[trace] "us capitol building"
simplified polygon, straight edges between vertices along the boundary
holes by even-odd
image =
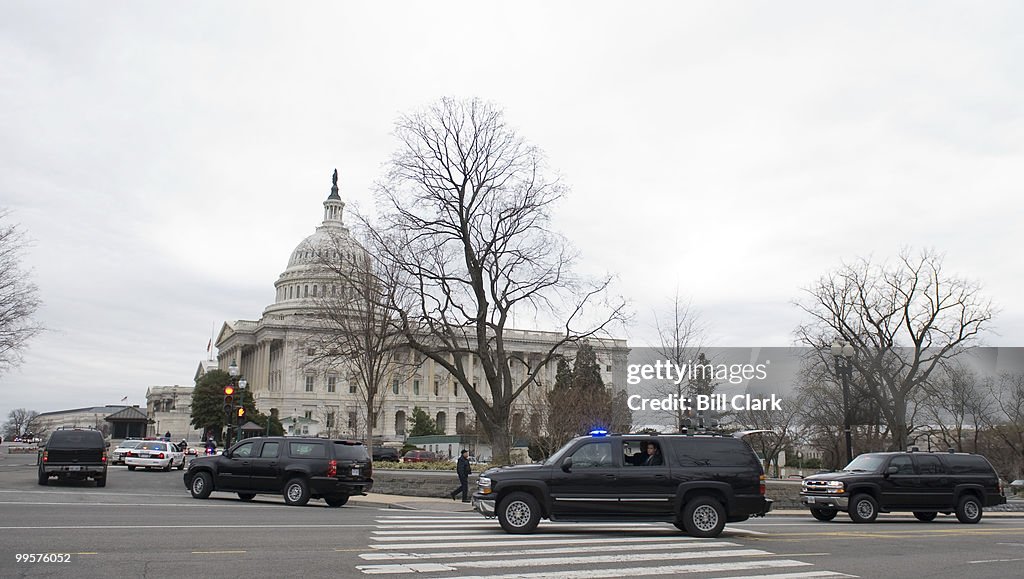
[[[259,411],[269,414],[273,408],[289,434],[362,437],[365,430],[366,411],[355,384],[347,381],[345,375],[323,361],[318,348],[317,296],[335,295],[338,279],[315,256],[318,247],[360,255],[366,250],[350,236],[342,218],[345,204],[340,197],[336,171],[333,186],[323,205],[323,220],[314,233],[298,244],[275,284],[275,299],[256,320],[225,321],[215,341],[218,353],[215,367],[227,371],[233,360],[252,391]],[[414,407],[419,407],[433,417],[444,434],[470,434],[475,424],[472,405],[455,380],[443,369],[427,359],[413,371],[390,381],[374,431],[385,442],[403,442]],[[626,384],[627,341],[620,339],[592,339],[605,384],[621,390]],[[540,360],[561,333],[526,330],[506,330],[506,346],[527,360]],[[513,428],[525,428],[538,418],[524,408],[514,413]],[[555,363],[551,363],[538,376],[539,385],[530,388],[550,388],[555,379]],[[480,369],[468,373],[478,377],[474,384],[485,385]],[[513,377],[523,378],[527,368],[513,368]],[[566,348],[565,356],[575,356],[575,348]],[[526,400],[527,391],[519,399]],[[489,389],[483,388],[485,398]]]

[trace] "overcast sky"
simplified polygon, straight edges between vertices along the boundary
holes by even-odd
[[[879,2],[836,3],[408,2],[368,8],[369,3],[139,2],[112,3],[5,1],[0,9],[0,200],[35,243],[25,257],[44,302],[37,319],[51,329],[33,341],[22,366],[0,378],[0,421],[16,406],[43,411],[120,402],[143,404],[147,386],[191,383],[212,331],[228,319],[258,319],[294,247],[320,223],[333,169],[339,168],[342,199],[369,211],[373,185],[397,144],[391,132],[395,118],[444,96],[477,97],[498,103],[522,136],[543,148],[572,191],[556,210],[555,225],[581,250],[583,272],[617,274],[619,291],[631,300],[638,322],[623,333],[634,346],[646,345],[652,310],[666,307],[676,288],[700,310],[718,346],[788,346],[801,316],[791,302],[820,275],[857,255],[888,259],[906,245],[942,250],[948,269],[978,281],[1001,309],[987,345],[1024,346],[1024,275],[1021,186],[1024,174],[1024,9],[1012,3]]]

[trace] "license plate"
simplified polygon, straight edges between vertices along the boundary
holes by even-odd
[[[352,475],[355,476],[359,476],[360,474],[360,469],[358,468],[353,468],[352,471]]]
[[[806,501],[808,504],[812,504],[815,503],[815,498],[813,497],[806,497]]]
[[[81,466],[69,466],[68,469],[70,471],[79,471],[81,470]]]

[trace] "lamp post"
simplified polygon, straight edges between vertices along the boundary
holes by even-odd
[[[842,380],[843,400],[844,430],[847,460],[847,464],[853,460],[849,392],[849,380],[852,374],[852,366],[850,361],[855,353],[854,347],[848,342],[841,340],[835,340],[831,346],[831,352],[835,359],[837,373]]]

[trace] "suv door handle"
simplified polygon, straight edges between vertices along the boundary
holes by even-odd
[[[616,478],[616,475],[614,474],[604,474],[603,477],[608,479],[612,479]]]
[[[654,477],[655,479],[660,480],[665,480],[667,477],[665,475],[661,474],[656,474]]]

